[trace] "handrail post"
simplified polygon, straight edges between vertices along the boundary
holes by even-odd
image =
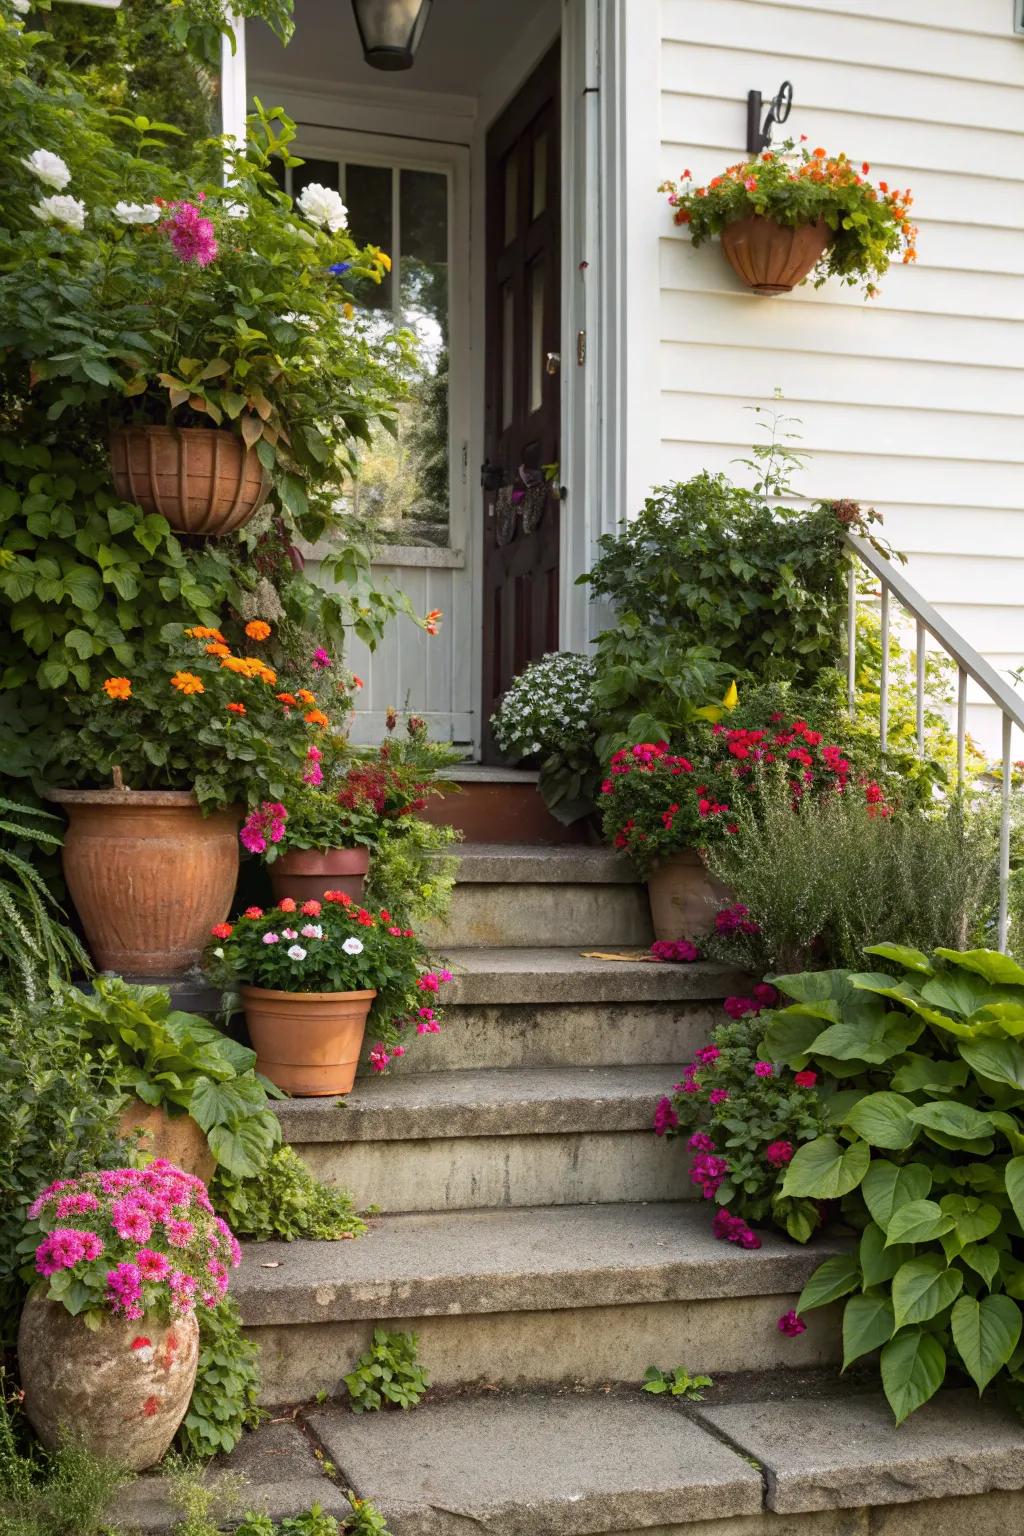
[[[851,558],[848,569],[847,589],[847,705],[850,718],[854,717],[856,700],[856,654],[857,632],[857,568],[855,559]]]
[[[1005,953],[1008,946],[1009,909],[1010,838],[1011,782],[1012,765],[1011,754],[1012,720],[1005,712],[1002,717],[1002,783],[999,849],[999,890],[998,945],[1001,952]]]
[[[918,757],[923,760],[925,756],[925,702],[926,670],[925,627],[919,618],[916,627],[916,732]]]
[[[887,751],[888,739],[889,703],[888,693],[889,687],[889,643],[890,621],[890,595],[888,586],[883,579],[881,598],[881,660],[880,683],[880,746],[883,757]]]

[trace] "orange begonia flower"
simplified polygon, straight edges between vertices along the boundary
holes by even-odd
[[[130,680],[122,676],[106,678],[102,686],[108,697],[115,700],[125,700],[131,696],[132,688]]]
[[[200,677],[187,671],[178,671],[170,680],[172,686],[185,695],[200,694],[206,691]]]
[[[262,641],[268,638],[272,632],[269,624],[262,620],[256,619],[246,624],[245,628],[245,632],[248,637],[256,641]]]

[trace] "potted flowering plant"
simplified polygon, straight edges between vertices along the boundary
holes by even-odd
[[[144,1169],[116,1168],[53,1183],[30,1206],[21,1251],[32,1257],[24,1278],[37,1281],[26,1302],[19,1327],[18,1354],[26,1414],[45,1446],[55,1448],[69,1423],[90,1451],[137,1471],[153,1464],[166,1452],[188,1408],[198,1361],[197,1303],[214,1309],[228,1289],[229,1269],[240,1263],[240,1247],[225,1222],[215,1215],[203,1181],[159,1159]]]
[[[287,795],[287,803],[265,801],[248,814],[239,837],[249,852],[262,853],[269,868],[275,898],[291,897],[299,902],[322,897],[326,888],[340,890],[356,900],[361,899],[369,864],[369,850],[376,838],[378,818],[365,804],[341,805],[336,791],[322,789],[321,747],[310,745],[310,765],[304,777],[316,780]]]
[[[322,900],[308,899],[300,905],[287,896],[269,911],[250,906],[236,923],[215,926],[207,963],[214,979],[239,990],[251,1041],[257,1053],[256,1069],[277,1086],[299,1097],[349,1093],[353,1084],[368,1018],[378,1037],[369,1059],[375,1071],[384,1071],[392,1059],[406,1054],[401,1034],[413,1024],[417,1034],[437,1033],[440,1023],[431,999],[451,976],[448,971],[428,971],[426,951],[412,929],[398,927],[386,910],[372,914],[341,891],[327,890]]]
[[[56,742],[50,773],[68,786],[49,790],[48,798],[65,806],[71,822],[63,850],[65,876],[98,967],[144,977],[179,973],[198,961],[210,925],[226,918],[234,892],[239,858],[236,832],[243,808],[264,791],[282,793],[305,760],[311,737],[319,737],[329,721],[311,692],[300,710],[280,702],[276,672],[254,651],[270,634],[270,625],[254,619],[245,627],[247,650],[239,655],[219,628],[169,626],[123,676],[108,677],[99,689],[68,694],[69,724]]]
[[[898,254],[904,263],[916,260],[916,228],[910,221],[911,193],[868,181],[869,164],[855,164],[844,154],[830,156],[822,146],[811,151],[790,139],[778,150],[767,148],[753,159],[732,165],[704,185],[695,186],[690,170],[684,170],[681,182],[665,181],[658,190],[667,193],[676,223],[687,227],[694,246],[720,235],[724,253],[736,272],[757,294],[775,295],[788,292],[813,271],[816,288],[833,276],[850,285],[862,284],[867,298],[876,295],[876,283]]]

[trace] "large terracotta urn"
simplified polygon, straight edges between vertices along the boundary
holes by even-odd
[[[741,278],[755,293],[771,296],[789,292],[809,274],[830,242],[831,234],[824,220],[794,228],[778,224],[773,220],[757,215],[752,215],[727,225],[721,233],[722,249],[729,263]]]
[[[337,993],[299,993],[242,985],[240,989],[250,1041],[257,1054],[255,1068],[277,1086],[294,1096],[321,1096],[347,1094],[352,1088],[361,1051],[368,1013],[376,993],[374,989]]]
[[[186,535],[219,536],[239,530],[261,506],[270,490],[270,480],[254,448],[248,448],[236,433],[222,428],[146,426],[114,428],[110,437],[111,474],[118,495],[149,513],[161,514],[175,531]]]
[[[235,890],[239,860],[238,829],[241,814],[232,807],[203,815],[191,791],[49,790],[46,798],[64,807],[70,819],[62,853],[65,877],[97,968],[139,978],[179,976],[197,964],[213,926],[227,918]]]
[[[134,1323],[107,1316],[98,1330],[89,1329],[81,1316],[73,1317],[61,1304],[34,1293],[25,1304],[18,1333],[18,1358],[26,1415],[46,1449],[56,1449],[67,1433],[97,1456],[110,1459],[135,1472],[153,1465],[166,1453],[188,1408],[196,1376],[200,1332],[194,1314],[166,1324],[147,1317]]]
[[[184,1111],[171,1115],[165,1107],[150,1105],[135,1096],[122,1111],[118,1120],[118,1134],[134,1143],[138,1150],[147,1160],[162,1159],[208,1183],[213,1176],[216,1164],[203,1129]]]
[[[696,850],[686,849],[661,860],[648,871],[647,883],[655,939],[673,941],[705,935],[713,930],[716,911],[732,898],[728,889],[708,871]]]
[[[324,851],[314,850],[292,850],[278,856],[268,868],[275,901],[290,897],[300,903],[312,899],[321,901],[326,890],[340,890],[356,901],[362,902],[365,881],[369,866],[369,853],[365,846]]]

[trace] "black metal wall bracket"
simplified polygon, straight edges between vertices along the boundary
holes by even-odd
[[[748,94],[747,117],[747,151],[752,157],[770,145],[773,127],[785,123],[790,114],[793,98],[793,86],[788,80],[783,82],[776,94],[771,100],[768,111],[762,124],[763,97],[761,91],[751,90]]]

